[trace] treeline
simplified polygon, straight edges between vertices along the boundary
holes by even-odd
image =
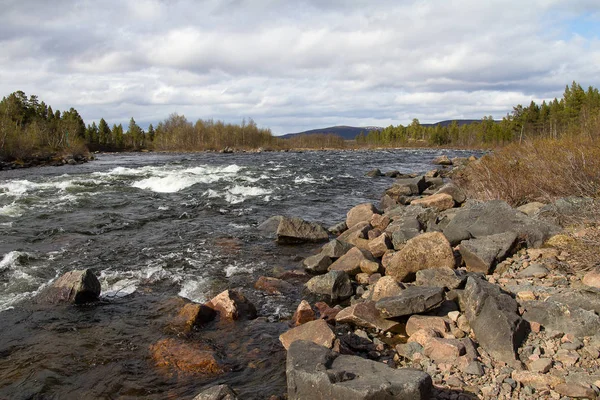
[[[400,125],[387,127],[380,131],[375,130],[356,138],[359,145],[394,146],[420,145],[468,147],[489,146],[499,146],[528,139],[549,138],[555,139],[578,135],[582,135],[592,138],[600,136],[600,94],[597,88],[590,87],[585,91],[575,80],[569,88],[567,84],[562,98],[549,102],[543,101],[540,106],[533,101],[526,107],[518,105],[499,122],[490,117],[484,117],[481,121],[462,125],[455,121],[448,125],[422,126],[416,118],[407,126]]]

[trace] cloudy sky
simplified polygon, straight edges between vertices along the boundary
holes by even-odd
[[[56,109],[76,108],[88,124],[103,117],[110,123],[127,123],[132,115],[142,127],[162,120],[175,111],[191,120],[214,118],[236,123],[247,117],[279,134],[335,125],[383,126],[409,123],[413,117],[424,123],[457,118],[503,117],[516,104],[561,96],[565,85],[575,80],[584,86],[600,87],[600,2],[596,0],[304,0],[286,1],[264,0],[51,0],[1,0],[0,11],[0,96],[22,89],[26,94],[35,94]]]

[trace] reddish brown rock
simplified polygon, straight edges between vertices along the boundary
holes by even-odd
[[[437,363],[442,362],[449,362],[451,363],[457,361],[458,357],[464,355],[466,351],[464,344],[460,340],[454,339],[432,338],[424,344],[424,354],[435,362]]]
[[[378,310],[375,307],[375,302],[371,301],[361,303],[355,304],[340,311],[335,318],[337,322],[344,323],[349,323],[360,327],[372,329],[379,329],[384,331],[388,331],[396,327],[399,323],[388,320],[382,317]]]
[[[587,286],[596,288],[600,288],[600,269],[594,269],[585,274],[582,280],[582,283]]]
[[[434,316],[412,315],[408,320],[406,324],[406,333],[410,336],[420,329],[432,329],[437,331],[441,334],[448,332],[448,326],[446,322],[443,318]]]
[[[448,194],[443,193],[436,194],[412,201],[410,205],[414,205],[421,206],[427,208],[432,208],[437,211],[440,212],[454,207],[454,201],[452,196]]]
[[[296,326],[312,321],[316,319],[315,313],[310,305],[306,300],[302,300],[294,314],[292,318],[293,324]]]
[[[286,351],[294,341],[301,340],[311,341],[319,345],[331,348],[336,337],[334,333],[327,322],[322,319],[308,322],[292,329],[280,335],[280,340]]]
[[[221,319],[225,319],[236,320],[242,318],[252,319],[256,318],[257,314],[255,306],[247,300],[243,294],[234,290],[225,290],[205,304],[219,313]]]
[[[418,343],[422,346],[425,347],[429,341],[433,338],[440,338],[441,334],[437,331],[432,329],[422,329],[413,333],[406,342],[414,342]]]
[[[215,310],[205,305],[193,303],[188,303],[183,306],[175,318],[170,322],[169,327],[173,330],[180,332],[187,333],[191,331],[194,326],[198,326],[210,322],[215,318],[216,314]]]
[[[368,230],[367,238],[370,242],[371,241],[382,235],[383,232],[381,230],[377,229],[373,229],[369,231]]]
[[[362,271],[360,265],[363,260],[372,261],[374,260],[370,253],[367,252],[356,247],[354,247],[341,257],[329,266],[329,271],[342,271],[347,273],[348,275],[353,276]]]
[[[38,295],[37,300],[40,303],[46,303],[53,304],[63,302],[67,302],[80,304],[98,300],[101,290],[101,286],[99,281],[90,269],[76,270],[68,272],[64,274]]]
[[[343,309],[339,305],[333,308],[328,305],[324,302],[316,302],[315,307],[319,313],[319,318],[324,320],[330,322],[334,321],[337,314]]]
[[[389,217],[384,215],[376,214],[375,213],[372,217],[370,222],[373,227],[373,228],[377,229],[381,231],[384,231],[390,223],[391,221]]]
[[[369,242],[369,250],[374,257],[382,257],[387,251],[393,247],[390,239],[387,233],[383,233],[383,234],[374,239]]]
[[[258,290],[268,293],[268,294],[279,295],[292,292],[294,289],[293,285],[287,282],[277,278],[260,276],[253,287]]]
[[[392,276],[399,282],[414,280],[416,272],[420,270],[434,268],[455,268],[455,262],[453,252],[449,242],[441,232],[428,232],[420,235],[408,241],[403,249],[396,253],[390,261],[386,269],[386,275]]]
[[[374,214],[378,214],[378,212],[374,205],[370,203],[364,203],[354,207],[347,213],[346,224],[348,228],[352,228],[357,224],[363,222],[370,222]]]
[[[555,386],[554,390],[560,394],[567,397],[571,398],[596,399],[596,394],[594,390],[588,387],[583,386],[579,384],[571,382],[572,383],[562,383]]]
[[[389,265],[391,261],[396,253],[397,252],[392,249],[386,251],[382,257],[381,263],[383,268],[386,269]]]
[[[541,390],[554,387],[565,382],[562,378],[548,374],[541,374],[539,373],[521,370],[514,370],[511,376],[514,380],[520,383],[525,386],[530,386],[536,389]]]
[[[225,372],[225,368],[218,359],[213,351],[205,347],[194,344],[188,343],[182,340],[169,338],[170,339],[164,339],[150,346],[150,352],[153,360],[158,367],[165,367],[171,370],[186,374],[194,374],[215,375]]]

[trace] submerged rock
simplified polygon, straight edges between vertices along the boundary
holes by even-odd
[[[193,303],[186,303],[180,310],[175,318],[170,322],[169,327],[173,330],[178,332],[189,333],[195,326],[199,326],[207,323],[213,320],[216,316],[216,311],[206,305]]]
[[[89,268],[84,270],[77,270],[68,272],[64,274],[38,295],[37,302],[52,304],[63,302],[68,302],[77,304],[81,304],[98,300],[101,290],[101,286],[99,281]]]
[[[238,398],[235,392],[227,385],[223,384],[223,385],[214,386],[205,390],[192,399],[194,400],[237,400]]]
[[[205,347],[189,343],[179,339],[170,338],[161,340],[150,347],[150,352],[153,360],[158,367],[165,367],[174,371],[186,374],[199,374],[212,375],[224,373],[225,369],[221,362],[217,357],[215,352]]]
[[[426,372],[410,369],[393,369],[382,363],[377,362],[350,355],[340,355],[314,343],[303,341],[297,341],[290,346],[287,356],[286,371],[289,400],[331,400],[335,399],[356,400],[381,399],[381,400],[406,399],[424,400],[429,399],[432,388],[432,379]]]

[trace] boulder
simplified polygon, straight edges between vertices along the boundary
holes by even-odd
[[[481,279],[469,277],[464,290],[460,298],[461,307],[480,345],[495,359],[514,366],[519,364],[516,352],[527,333],[527,323],[518,315],[518,303],[509,295],[501,292],[500,288]]]
[[[421,329],[434,329],[443,334],[449,331],[448,325],[444,319],[445,318],[433,316],[416,315],[412,315],[408,320],[406,324],[406,331],[407,335],[411,336],[417,331]]]
[[[392,187],[388,189],[385,193],[393,199],[397,201],[400,197],[407,196],[414,196],[422,194],[422,192],[428,188],[428,184],[424,176],[420,176],[415,178],[397,179]]]
[[[55,281],[38,295],[37,300],[39,303],[54,304],[63,302],[67,302],[77,304],[81,304],[91,302],[98,300],[101,291],[101,287],[100,283],[90,268],[83,270],[76,270],[68,272],[63,275]]]
[[[460,271],[449,268],[434,268],[430,269],[426,269],[417,271],[415,284],[419,286],[425,286],[444,287],[450,290],[456,289],[462,286],[466,280],[467,275]]]
[[[370,222],[373,215],[379,213],[373,204],[369,203],[366,203],[355,206],[347,213],[346,221],[346,225],[350,228],[361,222]]]
[[[383,234],[369,242],[369,250],[374,257],[382,257],[388,250],[392,248],[392,243],[387,233],[383,233]]]
[[[279,340],[287,351],[292,343],[299,340],[304,341],[309,341],[317,345],[326,347],[327,348],[332,348],[336,336],[327,322],[323,319],[317,319],[319,320],[310,321],[287,331],[279,336]]]
[[[281,221],[286,217],[280,216],[272,216],[265,221],[258,225],[257,230],[264,236],[271,238],[276,238],[277,230]]]
[[[348,228],[345,222],[346,221],[343,221],[328,228],[327,231],[333,235],[339,235],[346,231]]]
[[[440,332],[436,330],[428,328],[424,328],[426,329],[421,329],[415,332],[408,338],[407,343],[417,343],[424,347],[433,338],[437,338],[441,337]]]
[[[462,241],[460,245],[459,250],[468,271],[473,272],[478,272],[488,274],[492,272],[493,268],[511,254],[514,249],[517,242],[517,235],[513,232],[506,232],[498,234],[482,237],[478,239],[473,239]]]
[[[333,240],[323,246],[321,250],[320,254],[327,256],[332,259],[336,259],[342,256],[349,250],[354,246],[346,242],[337,239],[333,239]]]
[[[348,275],[353,276],[361,272],[361,262],[366,260],[367,261],[374,261],[372,255],[367,251],[362,250],[356,247],[354,247],[341,257],[329,266],[329,271],[342,271],[347,273]]]
[[[454,164],[453,163],[447,155],[442,155],[437,157],[433,160],[433,164],[438,165],[446,166],[450,166]]]
[[[385,318],[392,318],[421,313],[429,311],[439,306],[444,301],[443,288],[416,286],[405,288],[398,296],[382,298],[376,302],[376,307]]]
[[[521,303],[524,309],[523,318],[528,321],[540,323],[545,329],[550,330],[558,331],[571,334],[577,337],[592,336],[596,334],[600,329],[600,317],[592,311],[589,311],[579,307],[566,305],[555,301],[550,300],[548,301],[530,301]]]
[[[188,333],[192,331],[195,326],[199,326],[207,323],[213,320],[216,316],[215,310],[203,304],[187,303],[180,310],[177,315],[169,324],[169,328],[177,332]]]
[[[349,323],[359,327],[371,329],[376,329],[384,331],[388,331],[393,329],[398,326],[398,322],[391,321],[384,318],[376,307],[374,301],[366,301],[368,302],[358,303],[344,309],[337,314],[335,318],[336,322],[343,323]]]
[[[375,283],[371,291],[371,298],[373,301],[377,301],[383,298],[388,297],[398,296],[403,289],[399,286],[395,279],[389,276],[383,276]]]
[[[238,398],[236,394],[228,385],[223,384],[208,388],[192,399],[195,400],[237,400]]]
[[[329,240],[329,236],[327,232],[321,225],[312,222],[308,222],[296,217],[282,217],[279,224],[276,232],[277,238],[277,242],[281,244],[293,244],[305,242],[317,242]]]
[[[401,219],[403,220],[394,221],[388,228],[389,235],[391,235],[391,240],[393,248],[397,250],[401,249],[408,241],[420,235],[422,228],[420,222],[416,219]]]
[[[380,209],[385,211],[392,208],[396,207],[399,203],[398,199],[395,199],[390,196],[386,194],[384,194],[380,200],[379,207]]]
[[[167,368],[183,374],[193,374],[216,375],[224,373],[225,369],[222,363],[217,357],[216,353],[211,349],[204,346],[199,346],[179,339],[170,338],[161,340],[150,346],[150,354],[155,363],[158,367]]]
[[[293,324],[296,326],[304,324],[304,323],[312,321],[316,319],[315,313],[310,305],[306,300],[302,300],[298,306],[292,318]]]
[[[286,281],[276,278],[270,277],[260,276],[254,285],[255,289],[262,291],[268,294],[275,295],[279,295],[294,292],[294,286]]]
[[[386,275],[393,276],[397,281],[401,282],[413,280],[417,271],[432,268],[454,268],[455,262],[452,248],[442,233],[436,232],[431,232],[422,234],[408,241],[404,247],[393,256],[386,269]]]
[[[531,202],[517,208],[517,210],[531,217],[533,217],[539,210],[545,206],[545,204],[544,203],[536,202]]]
[[[584,290],[570,289],[552,295],[545,301],[554,301],[572,308],[580,308],[600,314],[600,291],[590,288],[589,290],[583,289]]]
[[[442,231],[453,247],[464,240],[483,237],[508,232],[515,233],[520,239],[525,241],[528,247],[539,247],[549,238],[560,231],[560,228],[549,223],[533,219],[511,207],[505,202],[498,200],[484,202],[467,202],[467,205],[458,210],[455,216]]]
[[[429,399],[433,386],[431,378],[428,374],[421,371],[410,369],[399,369],[391,368],[382,363],[349,355],[340,355],[320,346],[304,341],[296,341],[290,347],[287,354],[286,371],[289,400],[330,400],[335,399],[356,400],[379,399],[383,400],[402,399],[409,399],[422,400]]]
[[[363,239],[367,237],[368,231],[372,229],[370,222],[361,222],[350,228],[339,236],[336,240],[347,243],[352,243],[353,240],[357,238],[361,238]]]
[[[385,215],[377,214],[373,214],[373,215],[370,222],[371,226],[375,229],[379,229],[380,231],[384,231],[387,227],[391,221],[389,217]]]
[[[237,320],[238,319],[253,319],[257,317],[257,312],[255,307],[241,292],[234,290],[225,290],[205,304],[219,313],[221,319]]]
[[[563,396],[570,398],[595,399],[597,397],[596,393],[593,388],[587,387],[577,383],[570,382],[568,383],[562,383],[555,386],[554,390]]]
[[[424,347],[423,354],[431,359],[436,363],[447,362],[453,363],[457,361],[459,357],[465,354],[466,350],[464,344],[460,341],[456,339],[431,338]]]
[[[383,175],[380,169],[377,168],[370,171],[365,174],[366,177],[370,177],[374,178],[375,177],[379,177],[383,176]]]
[[[452,183],[446,183],[437,190],[435,194],[446,194],[450,195],[456,204],[460,205],[466,201],[466,194],[459,187]]]
[[[439,212],[449,209],[454,207],[454,201],[451,195],[443,193],[438,193],[422,198],[411,201],[411,205],[419,206],[427,208],[431,208]]]
[[[325,297],[328,300],[333,302],[345,300],[353,295],[353,289],[348,274],[342,271],[333,270],[323,275],[312,277],[305,285],[306,289],[311,293],[316,295]]]
[[[322,252],[321,253],[308,257],[303,261],[303,265],[305,270],[310,273],[315,274],[322,274],[327,272],[329,267],[333,263],[330,257]]]
[[[416,342],[410,342],[406,343],[403,343],[396,345],[395,349],[399,356],[401,356],[408,360],[412,360],[415,354],[419,353],[422,354],[423,352],[423,346]]]
[[[324,302],[316,302],[315,307],[319,313],[319,318],[329,322],[333,323],[337,314],[343,309],[340,305],[336,305],[335,307],[331,307]]]

